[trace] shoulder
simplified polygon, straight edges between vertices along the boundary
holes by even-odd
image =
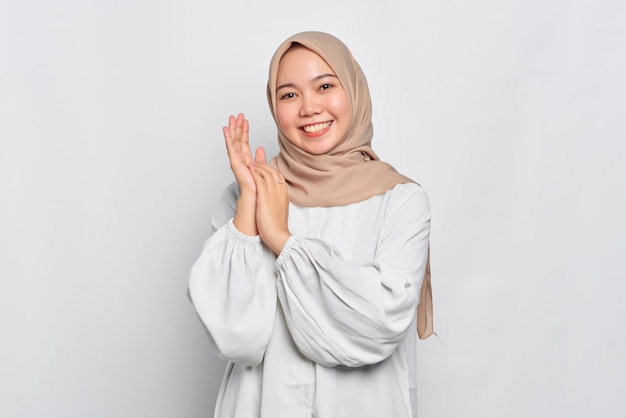
[[[411,182],[396,185],[385,194],[388,201],[388,212],[394,213],[401,213],[423,219],[430,219],[430,203],[428,195],[424,188],[417,183]]]
[[[429,205],[429,198],[427,193],[423,187],[417,183],[411,182],[407,183],[398,184],[388,191],[387,193],[392,201],[395,201],[399,203],[407,201],[414,201],[423,204]]]

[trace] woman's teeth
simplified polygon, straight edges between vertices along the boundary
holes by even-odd
[[[317,124],[304,126],[302,129],[306,132],[308,133],[312,133],[317,132],[330,126],[331,122],[325,122],[323,123],[319,123]]]

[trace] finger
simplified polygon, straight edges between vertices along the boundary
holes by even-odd
[[[266,163],[266,155],[265,151],[263,147],[259,147],[256,149],[255,156],[255,162],[258,163]]]
[[[267,192],[267,186],[262,174],[260,174],[258,170],[256,170],[254,166],[250,166],[249,169],[251,174],[259,197],[265,196]]]
[[[284,178],[274,167],[264,164],[253,164],[250,169],[257,174],[267,187],[273,187],[276,185],[280,185],[285,183]]]
[[[238,136],[239,138],[243,123],[243,118],[242,114],[238,114],[236,117],[232,115],[229,117],[229,121],[232,129],[233,136]]]
[[[285,188],[287,187],[287,181],[285,177],[281,172],[277,170],[281,186]]]
[[[242,127],[240,132],[241,132],[240,140],[242,149],[246,154],[246,155],[250,156],[250,161],[251,159],[251,153],[249,143],[249,123],[247,119],[243,119]]]
[[[245,120],[243,113],[239,113],[236,119],[236,125],[235,129],[237,137],[240,141],[242,138],[243,132],[243,128]]]
[[[227,125],[223,127],[224,135],[226,139],[227,135],[228,137],[232,136],[230,134],[230,129],[232,125],[232,116],[229,116]]]
[[[236,127],[236,118],[232,115],[230,115],[228,121],[229,122],[228,125],[230,131],[233,133]]]
[[[250,170],[254,177],[257,184],[267,189],[274,183],[274,179],[272,173],[268,170],[268,166],[263,163],[254,163],[250,165]]]
[[[229,117],[227,131],[228,129],[228,134],[229,140],[231,144],[234,147],[236,147],[236,120],[234,116],[230,115]]]
[[[231,159],[240,151],[240,147],[234,135],[234,119],[232,116],[229,120],[229,126],[223,127],[223,134],[228,154]]]
[[[231,136],[229,127],[225,126],[223,128],[223,134],[227,150],[229,157],[232,157],[235,151],[235,145],[232,136]]]

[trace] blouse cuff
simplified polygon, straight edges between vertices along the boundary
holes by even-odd
[[[274,264],[274,269],[277,273],[279,271],[287,259],[289,258],[293,248],[296,246],[297,239],[295,235],[291,235],[286,242],[281,251]]]
[[[231,218],[227,223],[227,231],[230,235],[236,239],[244,242],[253,244],[257,244],[261,242],[260,236],[258,235],[253,236],[247,235],[241,232],[235,227],[233,222],[234,218]]]

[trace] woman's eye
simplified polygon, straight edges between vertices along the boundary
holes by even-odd
[[[294,93],[287,93],[283,95],[282,94],[281,99],[289,99],[295,97]]]
[[[320,90],[324,90],[328,89],[332,87],[332,85],[328,83],[327,83],[320,85]]]

